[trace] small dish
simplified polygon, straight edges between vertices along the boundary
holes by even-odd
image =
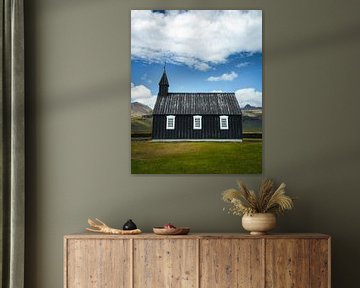
[[[189,233],[190,229],[189,227],[185,227],[169,228],[158,227],[154,227],[153,230],[154,233],[158,235],[185,235]]]

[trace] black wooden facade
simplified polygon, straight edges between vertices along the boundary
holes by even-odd
[[[242,140],[242,119],[241,115],[233,115],[228,117],[228,130],[220,130],[220,115],[206,115],[202,116],[202,129],[193,129],[193,115],[175,115],[175,129],[172,130],[166,129],[166,115],[153,115],[153,134],[152,136],[154,140],[167,139],[183,139],[192,140],[199,139],[228,140]]]
[[[240,107],[234,93],[168,93],[169,84],[165,70],[159,84],[159,91],[156,103],[153,112],[153,122],[152,139],[156,141],[183,140],[201,140],[228,141],[241,141],[243,137],[242,128],[242,115]],[[201,129],[194,129],[194,116],[201,116]],[[220,129],[220,116],[227,116],[227,129]],[[174,125],[173,129],[167,129],[167,116],[174,117]]]

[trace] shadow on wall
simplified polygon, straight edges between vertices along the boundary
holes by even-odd
[[[129,88],[128,91],[124,91],[122,94],[120,87],[125,85],[119,80],[118,82],[100,83],[100,85],[95,86],[91,87],[87,87],[83,90],[75,93],[71,92],[65,95],[54,95],[49,99],[43,103],[43,108],[46,113],[59,112],[63,111],[65,109],[72,109],[76,108],[85,104],[90,104],[94,105],[104,103],[115,99],[127,97],[129,97],[125,99],[129,99],[129,117],[130,115],[130,83],[126,84]]]
[[[306,53],[310,53],[320,49],[323,49],[327,47],[334,47],[343,45],[347,45],[353,42],[360,42],[360,25],[355,26],[350,26],[337,31],[334,31],[322,33],[309,37],[286,43],[285,45],[277,46],[268,50],[266,48],[266,43],[267,42],[263,43],[264,47],[264,53],[266,58],[266,62],[278,61],[280,59],[291,56],[292,57],[296,54]],[[264,27],[264,35],[266,35],[266,27]]]

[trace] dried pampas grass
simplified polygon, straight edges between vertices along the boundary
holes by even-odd
[[[222,199],[231,205],[229,209],[229,213],[240,216],[243,215],[249,215],[257,213],[266,213],[283,214],[287,210],[293,209],[294,205],[294,198],[291,197],[285,194],[286,185],[282,182],[276,190],[273,189],[274,185],[273,181],[269,179],[264,179],[260,186],[258,195],[254,190],[249,190],[243,182],[238,181],[238,189],[233,189],[235,188],[228,189],[222,193]]]

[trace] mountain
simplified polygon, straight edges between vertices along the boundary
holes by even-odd
[[[243,120],[243,130],[246,132],[262,132],[262,107],[256,107],[249,104],[247,104],[242,108]]]
[[[148,106],[138,102],[135,102],[131,103],[131,116],[134,117],[139,117],[152,115],[153,110],[149,107]]]
[[[262,107],[257,107],[249,105],[251,104],[247,104],[241,109],[244,110],[253,110],[262,109]]]

